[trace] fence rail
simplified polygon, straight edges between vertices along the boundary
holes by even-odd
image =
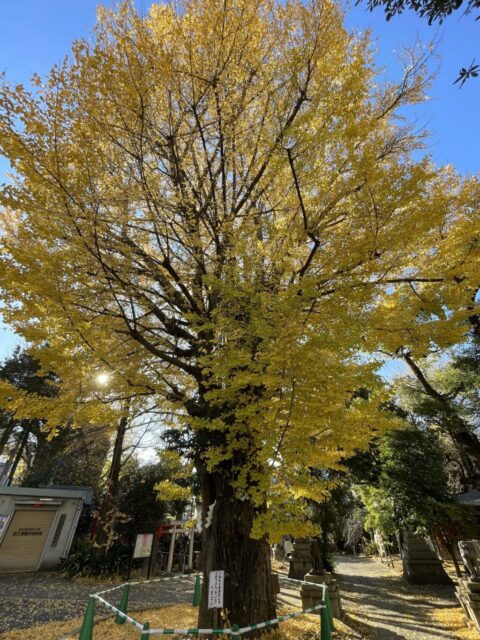
[[[321,632],[321,640],[331,640],[331,631],[333,627],[333,622],[327,587],[322,584],[322,600],[321,604],[282,615],[270,620],[254,623],[244,627],[234,626],[222,628],[150,628],[149,622],[142,623],[127,614],[129,588],[133,586],[172,580],[188,579],[201,575],[199,574],[184,575],[163,577],[144,581],[133,581],[121,584],[114,587],[90,594],[80,634],[79,640],[92,640],[95,610],[95,601],[115,614],[117,623],[127,622],[136,628],[141,634],[141,640],[148,640],[149,636],[156,635],[189,635],[193,636],[208,635],[222,635],[239,638],[243,635],[252,631],[271,627],[292,619],[311,613],[316,613],[320,614]],[[101,596],[123,588],[121,603],[118,608]],[[298,584],[312,584],[304,581],[289,578],[281,574],[277,574],[282,581]]]

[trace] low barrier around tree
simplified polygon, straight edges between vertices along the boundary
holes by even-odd
[[[189,635],[193,636],[208,635],[229,636],[240,639],[242,635],[254,630],[271,628],[284,622],[311,613],[318,613],[320,618],[320,640],[331,640],[331,633],[333,629],[333,618],[326,585],[323,586],[322,604],[289,613],[266,621],[254,623],[244,627],[240,627],[234,624],[230,627],[220,628],[151,628],[148,622],[142,623],[128,614],[128,606],[130,587],[137,585],[144,585],[149,583],[195,578],[195,586],[192,606],[199,606],[201,592],[200,574],[190,574],[142,581],[128,582],[90,595],[88,601],[80,633],[79,640],[93,640],[93,631],[96,602],[113,613],[117,624],[128,623],[135,627],[140,634],[140,640],[148,640],[151,635]],[[118,590],[122,590],[121,598],[118,606],[112,605],[104,596]],[[286,581],[301,585],[302,581],[280,577]]]

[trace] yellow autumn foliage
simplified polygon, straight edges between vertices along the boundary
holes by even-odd
[[[45,369],[58,372],[62,394],[43,400],[0,388],[0,400],[21,415],[41,411],[52,425],[107,420],[119,397],[148,398],[171,417],[171,425],[189,429],[198,473],[225,475],[236,496],[260,508],[254,534],[306,531],[305,498],[320,498],[326,487],[309,476],[310,468],[339,469],[344,458],[366,446],[372,435],[392,426],[392,419],[381,409],[388,397],[371,354],[407,347],[416,353],[462,340],[478,284],[479,181],[475,178],[461,179],[451,167],[437,168],[428,157],[416,161],[412,154],[424,141],[398,114],[405,106],[423,101],[428,81],[424,57],[412,57],[400,82],[379,83],[367,38],[347,33],[340,7],[328,0],[277,2],[270,0],[188,0],[178,5],[154,5],[143,19],[127,1],[117,10],[101,9],[93,41],[76,42],[69,57],[45,79],[36,78],[32,89],[4,84],[0,96],[0,150],[11,162],[15,178],[0,191],[2,214],[0,279],[6,320],[28,341]],[[115,390],[104,396],[92,384],[97,372],[111,371]]]
[[[183,500],[187,500],[191,497],[192,493],[190,487],[183,487],[176,483],[167,479],[156,484],[154,488],[158,493],[157,499],[162,500],[168,501]]]

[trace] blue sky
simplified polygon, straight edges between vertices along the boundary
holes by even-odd
[[[480,60],[480,24],[471,17],[453,14],[441,27],[432,27],[409,11],[387,23],[382,10],[378,9],[371,14],[363,3],[347,10],[347,28],[362,31],[369,28],[376,43],[378,65],[385,68],[386,76],[397,76],[400,70],[395,53],[419,40],[425,44],[434,39],[438,40],[437,53],[441,59],[433,63],[439,65],[437,77],[429,93],[430,99],[413,114],[431,131],[428,150],[439,164],[452,164],[462,173],[477,173],[480,169],[480,129],[477,124],[480,93],[480,78],[468,81],[460,91],[453,83],[461,66],[467,66],[475,56]],[[5,71],[9,82],[28,84],[33,72],[44,74],[67,53],[73,40],[88,36],[95,22],[96,0],[3,0],[0,7],[0,70]],[[10,354],[18,340],[0,320],[0,359]],[[8,169],[6,161],[0,157],[0,183]],[[152,3],[148,0],[137,0],[137,5],[143,13]],[[397,364],[386,367],[387,375],[401,370]],[[112,0],[101,3],[110,6],[117,3]]]

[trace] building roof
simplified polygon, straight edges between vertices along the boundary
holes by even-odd
[[[84,491],[84,501],[86,505],[92,505],[94,497],[94,490],[92,487],[84,485],[54,485],[40,484],[39,487],[40,488],[60,490],[67,490]]]
[[[464,493],[456,496],[455,501],[465,506],[480,507],[480,491],[476,489]]]
[[[44,498],[84,499],[89,493],[89,488],[83,487],[64,489],[40,488],[36,488],[12,486],[0,487],[0,495],[6,495],[27,497]]]

